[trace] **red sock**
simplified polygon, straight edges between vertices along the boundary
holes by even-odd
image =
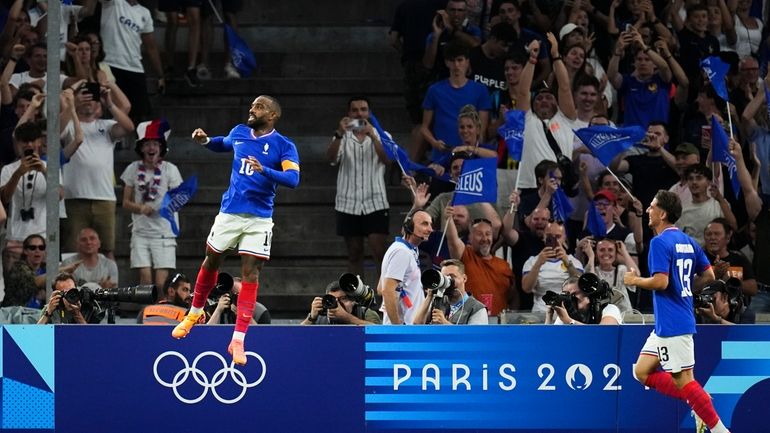
[[[680,390],[676,386],[670,373],[663,371],[656,371],[649,375],[645,383],[645,385],[655,390],[664,395],[682,400],[685,400]]]
[[[193,308],[202,308],[205,306],[206,300],[212,289],[215,285],[217,280],[218,274],[218,270],[208,270],[201,266],[195,283],[194,294],[192,304]]]
[[[237,315],[235,327],[235,331],[245,333],[251,321],[256,302],[259,284],[256,282],[252,283],[244,281],[238,296],[237,311]]]
[[[693,410],[706,424],[711,430],[719,421],[719,417],[716,412],[710,397],[703,389],[697,381],[693,380],[684,386],[681,390],[681,395],[686,398],[687,403]]]

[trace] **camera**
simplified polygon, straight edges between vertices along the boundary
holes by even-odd
[[[20,216],[22,221],[25,222],[32,220],[35,218],[35,208],[31,207],[27,209],[20,209]]]
[[[567,306],[571,304],[574,305],[574,295],[566,292],[558,293],[549,290],[542,296],[543,302],[547,305],[552,306],[560,306],[564,305],[568,310]]]
[[[119,288],[98,288],[93,291],[93,300],[109,303],[125,302],[143,304],[151,304],[155,301],[157,294],[157,289],[155,285],[138,285],[134,286]]]
[[[81,302],[83,295],[83,291],[77,288],[73,288],[65,292],[60,292],[62,295],[61,299],[57,308],[62,309],[64,308],[63,300],[65,300],[71,304],[76,304]]]
[[[709,304],[713,304],[715,298],[713,294],[707,294],[701,293],[693,296],[693,302],[695,308],[708,308]]]
[[[333,309],[337,308],[339,304],[337,298],[333,295],[327,294],[322,297],[322,310],[319,314],[323,315],[327,315],[327,310]]]
[[[357,303],[369,305],[374,299],[374,292],[368,285],[364,284],[360,277],[351,273],[344,273],[339,279],[338,281],[340,288],[344,291],[346,295],[354,299]]]
[[[347,125],[347,129],[351,130],[356,131],[362,130],[365,126],[365,123],[363,119],[352,119]]]
[[[209,295],[209,299],[216,303],[221,296],[227,295],[230,299],[231,305],[237,305],[237,295],[231,292],[234,282],[233,277],[229,273],[223,272],[219,272],[215,286],[212,289]]]
[[[579,277],[578,282],[578,286],[589,298],[596,299],[604,298],[609,296],[611,292],[611,288],[607,282],[601,279],[595,273],[586,272]]]

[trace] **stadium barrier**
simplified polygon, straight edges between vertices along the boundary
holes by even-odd
[[[1,390],[0,433],[22,431],[88,432],[237,431],[345,433],[376,432],[692,432],[695,424],[686,405],[640,386],[633,378],[633,365],[651,326],[357,326],[252,326],[247,337],[248,365],[232,368],[226,349],[232,330],[229,326],[198,326],[185,340],[172,340],[169,326],[55,326],[0,325],[0,385]],[[711,395],[722,420],[736,433],[767,431],[764,415],[770,388],[770,325],[748,326],[700,326],[695,337],[697,378]]]

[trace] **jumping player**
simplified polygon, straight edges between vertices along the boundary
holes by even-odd
[[[651,277],[642,278],[629,271],[623,278],[626,285],[639,287],[653,291],[655,326],[641,351],[635,367],[635,375],[639,382],[665,395],[685,401],[692,409],[700,425],[703,421],[714,433],[729,433],[716,412],[709,396],[695,379],[693,373],[695,361],[693,335],[696,331],[692,291],[715,279],[714,272],[699,244],[693,239],[677,229],[674,225],[681,215],[681,203],[676,193],[660,190],[648,208],[649,225],[656,235],[651,241],[648,260]]]
[[[172,332],[173,338],[184,338],[201,316],[207,298],[217,279],[218,271],[228,250],[237,248],[242,260],[242,287],[238,299],[235,329],[228,350],[236,364],[245,365],[244,340],[257,298],[259,273],[270,256],[273,223],[272,218],[274,197],[278,185],[294,188],[299,184],[299,158],[294,142],[275,131],[274,126],[281,115],[281,107],[275,98],[263,95],[256,98],[251,105],[247,125],[240,124],[234,127],[226,137],[209,137],[200,127],[192,133],[193,140],[215,152],[234,152],[229,188],[223,195],[220,211],[215,220],[207,239],[206,256],[199,271],[195,285],[192,307],[186,317]]]

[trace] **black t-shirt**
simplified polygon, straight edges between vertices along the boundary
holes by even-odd
[[[684,71],[688,76],[693,77],[700,76],[700,61],[704,58],[713,55],[717,55],[721,49],[718,40],[712,35],[708,33],[702,38],[685,27],[678,34],[680,46],[678,59],[681,66]],[[691,84],[697,81],[698,80],[691,80]]]
[[[749,260],[741,253],[737,251],[728,251],[728,255],[719,259],[730,264],[730,272],[740,272],[742,276],[738,279],[747,280],[755,279],[755,273]],[[706,251],[706,255],[712,265],[714,265],[717,257]]]
[[[492,93],[497,90],[506,90],[507,86],[504,73],[504,59],[490,59],[484,53],[480,45],[470,50],[469,56],[471,65],[471,78],[476,82],[486,86],[490,93]]]

